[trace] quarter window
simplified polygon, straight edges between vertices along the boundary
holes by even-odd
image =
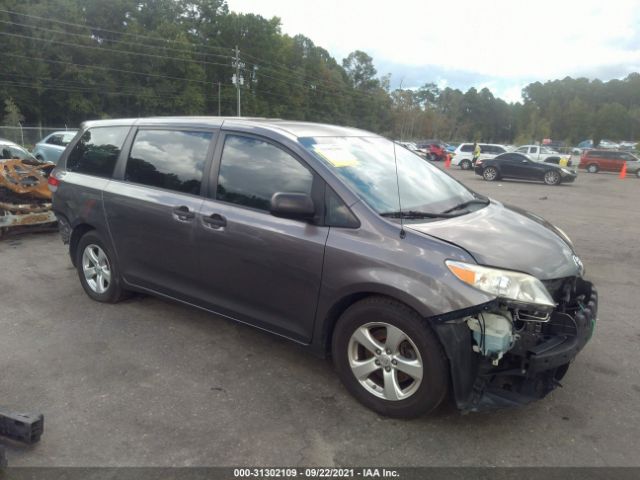
[[[212,136],[212,132],[194,131],[164,130],[139,130],[132,146],[125,170],[125,181],[196,195],[200,194],[204,166]]]
[[[224,145],[221,162],[216,195],[216,199],[227,202],[268,211],[270,207],[270,201],[273,194],[279,192],[312,194],[313,174],[292,156],[283,150],[267,142],[253,138],[234,135],[227,135]]]
[[[117,127],[98,127],[87,130],[83,135],[70,153],[66,163],[67,170],[75,172],[107,178],[111,177],[122,147],[130,127],[119,126]]]

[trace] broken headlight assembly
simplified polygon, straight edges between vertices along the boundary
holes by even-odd
[[[539,311],[548,312],[554,309],[556,305],[553,299],[541,281],[530,275],[518,272],[487,267],[456,261],[446,260],[446,264],[449,270],[460,280],[484,292],[494,295],[505,302],[533,306]]]

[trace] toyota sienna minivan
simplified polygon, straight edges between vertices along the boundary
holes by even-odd
[[[569,238],[563,231],[535,215],[478,194],[413,153],[378,135],[351,128],[281,120],[238,118],[178,117],[86,122],[66,150],[49,181],[61,233],[85,292],[95,301],[116,303],[130,292],[143,292],[182,302],[305,344],[321,356],[330,356],[344,385],[361,403],[385,416],[412,417],[435,410],[449,392],[460,410],[473,411],[526,404],[545,395],[558,385],[574,358],[592,335],[597,315],[597,295]]]

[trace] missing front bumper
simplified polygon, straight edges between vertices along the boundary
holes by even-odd
[[[434,320],[433,325],[443,345],[450,362],[453,391],[457,407],[464,411],[478,411],[523,405],[542,398],[558,386],[560,381],[566,373],[570,363],[591,338],[597,318],[598,298],[597,292],[591,283],[577,278],[571,299],[553,312],[549,321],[529,329],[522,329],[514,346],[500,361],[497,366],[488,358],[472,350],[474,343],[471,332],[464,322],[451,321],[452,315]],[[477,313],[495,308],[495,304],[478,306]],[[464,316],[471,314],[467,309]]]

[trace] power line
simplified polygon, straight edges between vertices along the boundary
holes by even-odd
[[[131,46],[152,48],[156,48],[180,53],[184,53],[202,55],[227,59],[233,58],[229,55],[212,54],[168,47],[153,45],[149,45],[138,43],[133,43],[121,40],[110,39],[109,43],[121,44],[127,46]],[[67,35],[71,35],[89,40],[97,41],[96,37],[79,33],[69,32],[52,29],[13,21],[0,20],[0,23],[40,30],[52,33]],[[194,46],[190,42],[187,46]],[[174,59],[178,57],[170,57]]]
[[[103,51],[109,51],[114,53],[132,55],[142,56],[146,57],[180,61],[195,64],[204,64],[231,67],[231,65],[221,63],[180,58],[139,52],[135,52],[113,49],[105,47],[92,45],[82,45],[50,39],[44,39],[36,37],[12,33],[6,32],[0,32],[0,35],[4,35],[38,41],[42,42],[53,43],[80,48],[86,48]]]
[[[24,14],[13,11],[0,9],[0,12],[11,13],[16,15],[48,21],[65,25],[73,26],[85,29],[103,31],[120,35],[126,35],[148,39],[156,41],[161,40],[173,43],[177,43],[184,46],[184,43],[173,40],[165,39],[157,39],[153,37],[125,32],[120,32],[99,27],[68,22],[64,22],[59,20]],[[329,86],[341,90],[347,95],[374,96],[375,94],[350,89],[347,85],[336,83],[332,80],[322,79],[310,75],[305,72],[304,76],[321,83],[321,85],[308,85],[313,88],[323,88],[328,91]],[[183,53],[188,53],[209,56],[213,56],[232,59],[233,57],[223,55],[177,49],[172,49],[155,45],[133,44],[119,40],[110,40],[110,41],[127,45],[132,45],[150,48],[159,48],[171,50]],[[263,64],[249,63],[259,68],[276,68],[296,74],[300,76],[300,72],[280,64],[265,61],[245,52],[244,56],[256,59],[262,62]],[[9,23],[56,33],[80,36],[91,39],[94,38],[71,32],[63,32],[18,22],[9,22],[0,20],[3,23]],[[271,75],[261,74],[265,77],[280,81],[284,83],[289,83],[288,81]],[[205,45],[199,45],[203,48],[212,48],[230,51],[230,47],[217,47]],[[166,56],[170,58],[181,61],[188,61],[180,58]],[[220,65],[222,64],[211,62],[203,62],[207,64]],[[189,43],[190,46],[197,48],[199,46]],[[263,65],[271,65],[272,67],[266,67]],[[286,75],[284,74],[276,73],[279,75]]]
[[[7,53],[3,53],[2,55],[31,60],[36,60],[45,62],[86,68],[110,71],[129,74],[175,80],[211,85],[215,83],[210,81],[194,79],[183,77],[173,76],[135,71],[102,66],[100,65],[93,65],[81,64],[56,60]]]
[[[64,21],[53,18],[37,16],[35,15],[22,13],[10,10],[0,9],[0,12],[30,18],[46,21],[63,25],[90,29],[119,35],[123,35],[152,40],[155,41],[163,41],[169,43],[175,43],[181,44],[183,43],[175,40],[153,37],[146,35],[117,31],[89,25],[85,24],[81,24]],[[228,47],[220,47],[208,45],[203,45],[203,47],[230,52],[232,49]]]

